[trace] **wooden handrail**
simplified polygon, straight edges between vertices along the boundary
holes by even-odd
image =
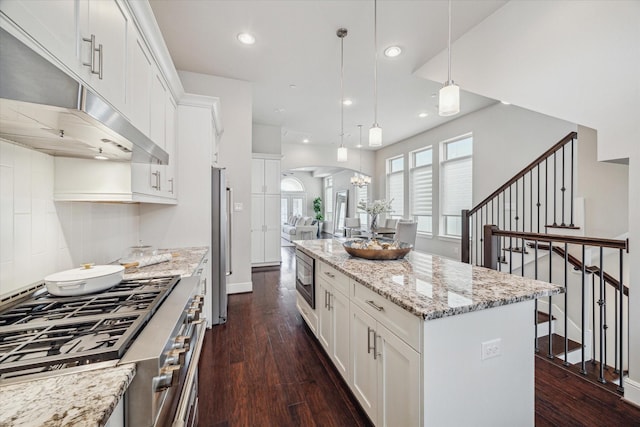
[[[577,138],[577,132],[573,131],[568,134],[533,161],[490,195],[481,202],[468,211],[469,216],[475,213],[501,193],[508,188],[525,175],[536,167],[564,145],[570,141]]]
[[[608,273],[603,271],[602,274],[604,281],[615,288],[618,291],[620,287],[620,282]],[[583,266],[582,262],[577,258],[571,254],[567,254],[567,258],[570,264],[576,268],[582,271]],[[596,266],[585,266],[584,269],[589,272],[600,276],[601,272],[600,268]],[[565,256],[565,252],[563,248],[557,246],[553,246],[553,252],[563,257]],[[629,288],[623,284],[623,293],[625,296],[629,296]],[[549,250],[549,245],[538,245],[538,249],[545,250]],[[528,246],[533,247],[533,243],[529,243]]]
[[[628,240],[623,240],[596,238],[579,236],[575,236],[548,234],[523,232],[494,229],[493,234],[497,236],[520,238],[528,240],[531,240],[547,242],[560,242],[564,243],[603,247],[617,249],[625,249],[628,253]]]

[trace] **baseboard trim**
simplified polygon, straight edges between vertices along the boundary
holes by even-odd
[[[640,383],[636,381],[626,378],[623,383],[624,389],[624,393],[623,400],[640,408]]]
[[[252,282],[245,282],[243,283],[235,283],[227,284],[227,294],[234,294],[241,293],[252,292],[253,289]]]

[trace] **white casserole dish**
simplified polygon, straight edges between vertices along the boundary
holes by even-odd
[[[72,296],[83,295],[103,291],[112,287],[119,283],[123,280],[124,272],[124,267],[120,265],[91,265],[87,264],[82,267],[55,273],[44,278],[47,291],[56,296]]]

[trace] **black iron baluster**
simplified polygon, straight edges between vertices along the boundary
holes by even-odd
[[[552,313],[552,296],[549,296],[548,299],[549,322],[548,331],[548,338],[549,344],[547,357],[551,359],[555,358],[553,357],[552,341],[552,329],[551,325]],[[552,277],[552,261],[553,247],[553,243],[551,240],[549,243],[549,277],[548,282],[553,284]]]
[[[570,226],[574,228],[574,140],[572,137],[571,142],[571,182],[570,187],[571,185],[570,198],[571,196],[570,203]]]
[[[585,346],[586,336],[586,310],[585,306],[586,296],[586,265],[585,246],[583,243],[582,248],[582,265],[581,288],[582,299],[581,302],[581,366],[580,373],[585,375],[587,374],[586,367],[586,350]]]
[[[561,217],[561,225],[565,227],[565,197],[566,193],[565,180],[565,146],[567,145],[563,145],[562,148],[562,176],[561,199],[561,204],[562,208]]]
[[[512,194],[512,185],[510,185],[509,188],[509,199],[510,203],[509,216],[509,231],[513,231],[512,221],[513,217],[512,212],[513,201]],[[513,241],[511,236],[509,236],[509,249],[508,249],[510,257],[509,262],[509,273],[513,273]]]
[[[624,303],[623,266],[623,251],[621,248],[619,251],[619,294],[620,298],[619,303],[619,309],[618,313],[620,326],[619,329],[619,371],[620,369],[619,378],[619,382],[618,391],[624,392],[623,379],[624,374],[623,355],[623,313]]]
[[[616,292],[614,292],[615,301],[614,302],[614,373],[619,373],[618,366],[618,293],[616,288]]]
[[[604,295],[604,286],[603,263],[603,247],[600,247],[600,269],[599,273],[600,277],[600,288],[599,293],[600,297],[598,303],[600,307],[599,313],[600,317],[599,322],[600,326],[599,349],[600,363],[599,376],[598,380],[602,383],[606,383],[606,380],[604,378],[604,336],[606,331],[604,321],[605,323],[604,314],[605,316],[604,308],[605,304]]]
[[[549,158],[545,159],[545,209],[545,223],[544,221],[545,226],[548,225],[548,159]],[[545,228],[545,234],[547,231],[546,226]]]
[[[568,356],[568,292],[568,253],[568,246],[565,241],[564,248],[564,285],[565,289],[564,298],[564,329],[565,333],[564,342],[565,350],[564,365],[569,367]]]
[[[553,171],[554,175],[553,184],[553,226],[557,226],[557,218],[556,220],[557,214],[557,159],[557,152],[554,152],[553,157]]]
[[[530,181],[530,232],[533,232],[533,170],[531,170],[529,179]]]
[[[538,165],[537,168],[537,205],[536,203],[537,209],[537,232],[540,233],[540,225],[541,221],[540,212],[541,205],[540,200],[540,165]]]
[[[596,324],[595,313],[596,315],[595,306],[597,303],[595,293],[595,274],[591,272],[592,284],[592,341],[592,364],[596,364],[596,333],[595,335]]]
[[[539,354],[538,333],[538,300],[536,297],[535,302],[535,340],[534,338],[535,346],[535,352]],[[538,280],[538,240],[535,240],[534,243],[535,247],[534,248],[535,259],[534,260],[534,279]]]

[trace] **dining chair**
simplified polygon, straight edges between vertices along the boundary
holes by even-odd
[[[344,226],[346,237],[352,237],[353,233],[358,233],[359,235],[360,227],[360,219],[358,218],[346,217]]]
[[[396,231],[394,239],[400,242],[408,243],[415,246],[416,237],[417,233],[417,222],[398,222],[396,227]]]
[[[385,228],[396,228],[396,226],[398,222],[398,220],[396,219],[387,218],[385,222]]]

